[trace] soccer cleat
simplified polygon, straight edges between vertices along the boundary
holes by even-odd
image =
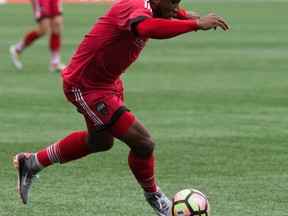
[[[50,65],[50,72],[60,72],[61,74],[62,70],[67,66],[62,63],[57,63],[59,64],[54,64]]]
[[[156,193],[148,193],[144,192],[144,195],[146,199],[150,205],[156,212],[159,216],[167,216],[171,215],[171,202],[167,197],[158,186],[157,189],[158,189]]]
[[[19,59],[19,55],[20,57],[19,53],[18,53],[15,45],[11,45],[9,49],[12,61],[12,62],[14,66],[17,70],[21,70],[23,68],[22,64]]]
[[[30,172],[28,168],[27,163],[29,159],[33,159],[34,156],[35,158],[34,154],[26,153],[18,153],[13,159],[14,166],[17,170],[18,176],[18,185],[17,189],[20,195],[20,198],[23,203],[26,204],[28,203],[30,188],[33,181],[34,180],[38,178],[38,175],[35,175]]]

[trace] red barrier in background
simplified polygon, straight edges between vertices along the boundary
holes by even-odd
[[[62,0],[61,2],[65,4],[66,3],[77,3],[75,4],[82,3],[96,3],[94,4],[99,3],[113,3],[117,0]],[[0,0],[0,3],[9,4],[22,4],[31,3],[31,1],[29,0]]]

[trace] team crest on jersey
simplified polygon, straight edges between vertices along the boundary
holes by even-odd
[[[109,109],[105,103],[103,102],[101,102],[96,105],[96,109],[101,115],[108,116],[109,114]]]

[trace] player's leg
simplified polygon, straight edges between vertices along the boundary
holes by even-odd
[[[107,151],[113,147],[114,141],[114,137],[109,133],[105,130],[100,132],[92,125],[91,124],[87,124],[88,133],[87,136],[87,150],[88,148],[89,152],[94,153],[98,152]]]
[[[81,158],[93,152],[105,151],[110,149],[113,145],[114,137],[106,131],[99,132],[94,126],[94,118],[89,118],[88,112],[90,115],[93,111],[89,109],[89,105],[94,108],[94,105],[89,103],[90,98],[93,102],[95,93],[88,94],[84,91],[83,96],[80,89],[77,89],[64,82],[64,91],[69,101],[73,103],[84,115],[86,122],[88,131],[82,131],[74,132],[46,148],[41,150],[34,154],[26,153],[20,153],[15,156],[13,161],[18,173],[18,187],[21,199],[25,205],[28,201],[30,188],[33,180],[38,172],[44,168],[56,163],[64,163]],[[83,103],[86,106],[82,107]]]
[[[22,40],[15,44],[11,46],[9,50],[11,55],[13,66],[14,64],[15,68],[19,70],[23,68],[22,64],[20,60],[20,54],[34,42],[39,38],[44,35],[49,31],[49,28],[50,24],[49,19],[45,18],[38,22],[36,27],[28,31],[25,35]]]
[[[108,130],[112,134],[116,134],[115,136],[129,146],[131,150],[130,151],[128,158],[129,167],[140,185],[144,191],[144,195],[148,202],[157,213],[159,215],[163,216],[170,215],[170,209],[171,203],[170,201],[157,185],[156,183],[154,171],[154,157],[153,153],[154,147],[154,142],[151,137],[149,133],[142,123],[131,114],[130,112],[126,111]],[[127,124],[127,122],[131,122],[129,129],[125,131],[123,129],[123,125]],[[119,131],[122,131],[122,134],[119,134]]]
[[[80,131],[78,132],[73,132],[68,136],[61,140],[51,145],[47,148],[41,150],[36,153],[20,153],[15,156],[13,160],[15,168],[17,168],[18,174],[18,189],[21,199],[24,204],[27,204],[29,197],[29,193],[31,185],[36,176],[37,173],[44,168],[54,163],[63,163],[86,156],[89,152],[86,143],[86,139],[87,131]]]
[[[34,42],[39,38],[44,35],[49,31],[50,26],[50,22],[48,18],[46,13],[47,11],[47,2],[49,1],[41,0],[33,0],[32,2],[33,4],[34,14],[36,22],[37,22],[36,27],[28,31],[21,40],[17,43],[11,46],[10,47],[9,51],[12,59],[12,62],[16,69],[20,70],[23,66],[19,58],[21,53]]]
[[[123,89],[120,85],[117,90],[109,91],[103,91],[99,90],[91,92],[91,90],[86,91],[70,85],[64,82],[64,92],[69,101],[73,103],[81,113],[85,116],[88,128],[90,138],[89,145],[94,147],[94,151],[99,151],[99,146],[105,150],[109,149],[113,142],[109,143],[104,143],[110,140],[106,139],[101,142],[96,142],[99,140],[99,136],[96,131],[105,130],[110,133],[113,137],[117,138],[127,144],[131,149],[128,160],[130,168],[142,188],[143,188],[146,199],[159,215],[169,215],[171,202],[156,184],[154,174],[154,154],[153,156],[154,143],[144,125],[132,115],[124,105],[123,100]]]
[[[50,0],[50,4],[51,12],[50,16],[51,20],[50,44],[49,45],[51,54],[50,69],[51,72],[60,72],[64,69],[65,65],[61,62],[61,58],[60,54],[61,50],[61,36],[63,25],[63,11],[61,3],[59,0]]]
[[[94,126],[88,125],[88,131],[82,131],[74,132],[62,139],[46,148],[39,151],[35,153],[20,153],[15,156],[13,160],[14,165],[17,169],[18,173],[18,189],[21,199],[24,204],[27,204],[29,197],[29,193],[32,182],[36,178],[36,174],[41,170],[53,164],[58,163],[62,164],[74,160],[84,157],[91,153],[109,150],[113,145],[114,139],[115,138],[105,131],[101,132],[97,132]]]

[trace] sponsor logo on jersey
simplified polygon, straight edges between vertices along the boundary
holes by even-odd
[[[142,49],[143,49],[147,42],[147,39],[144,40],[140,38],[136,38],[133,42],[136,46]]]

